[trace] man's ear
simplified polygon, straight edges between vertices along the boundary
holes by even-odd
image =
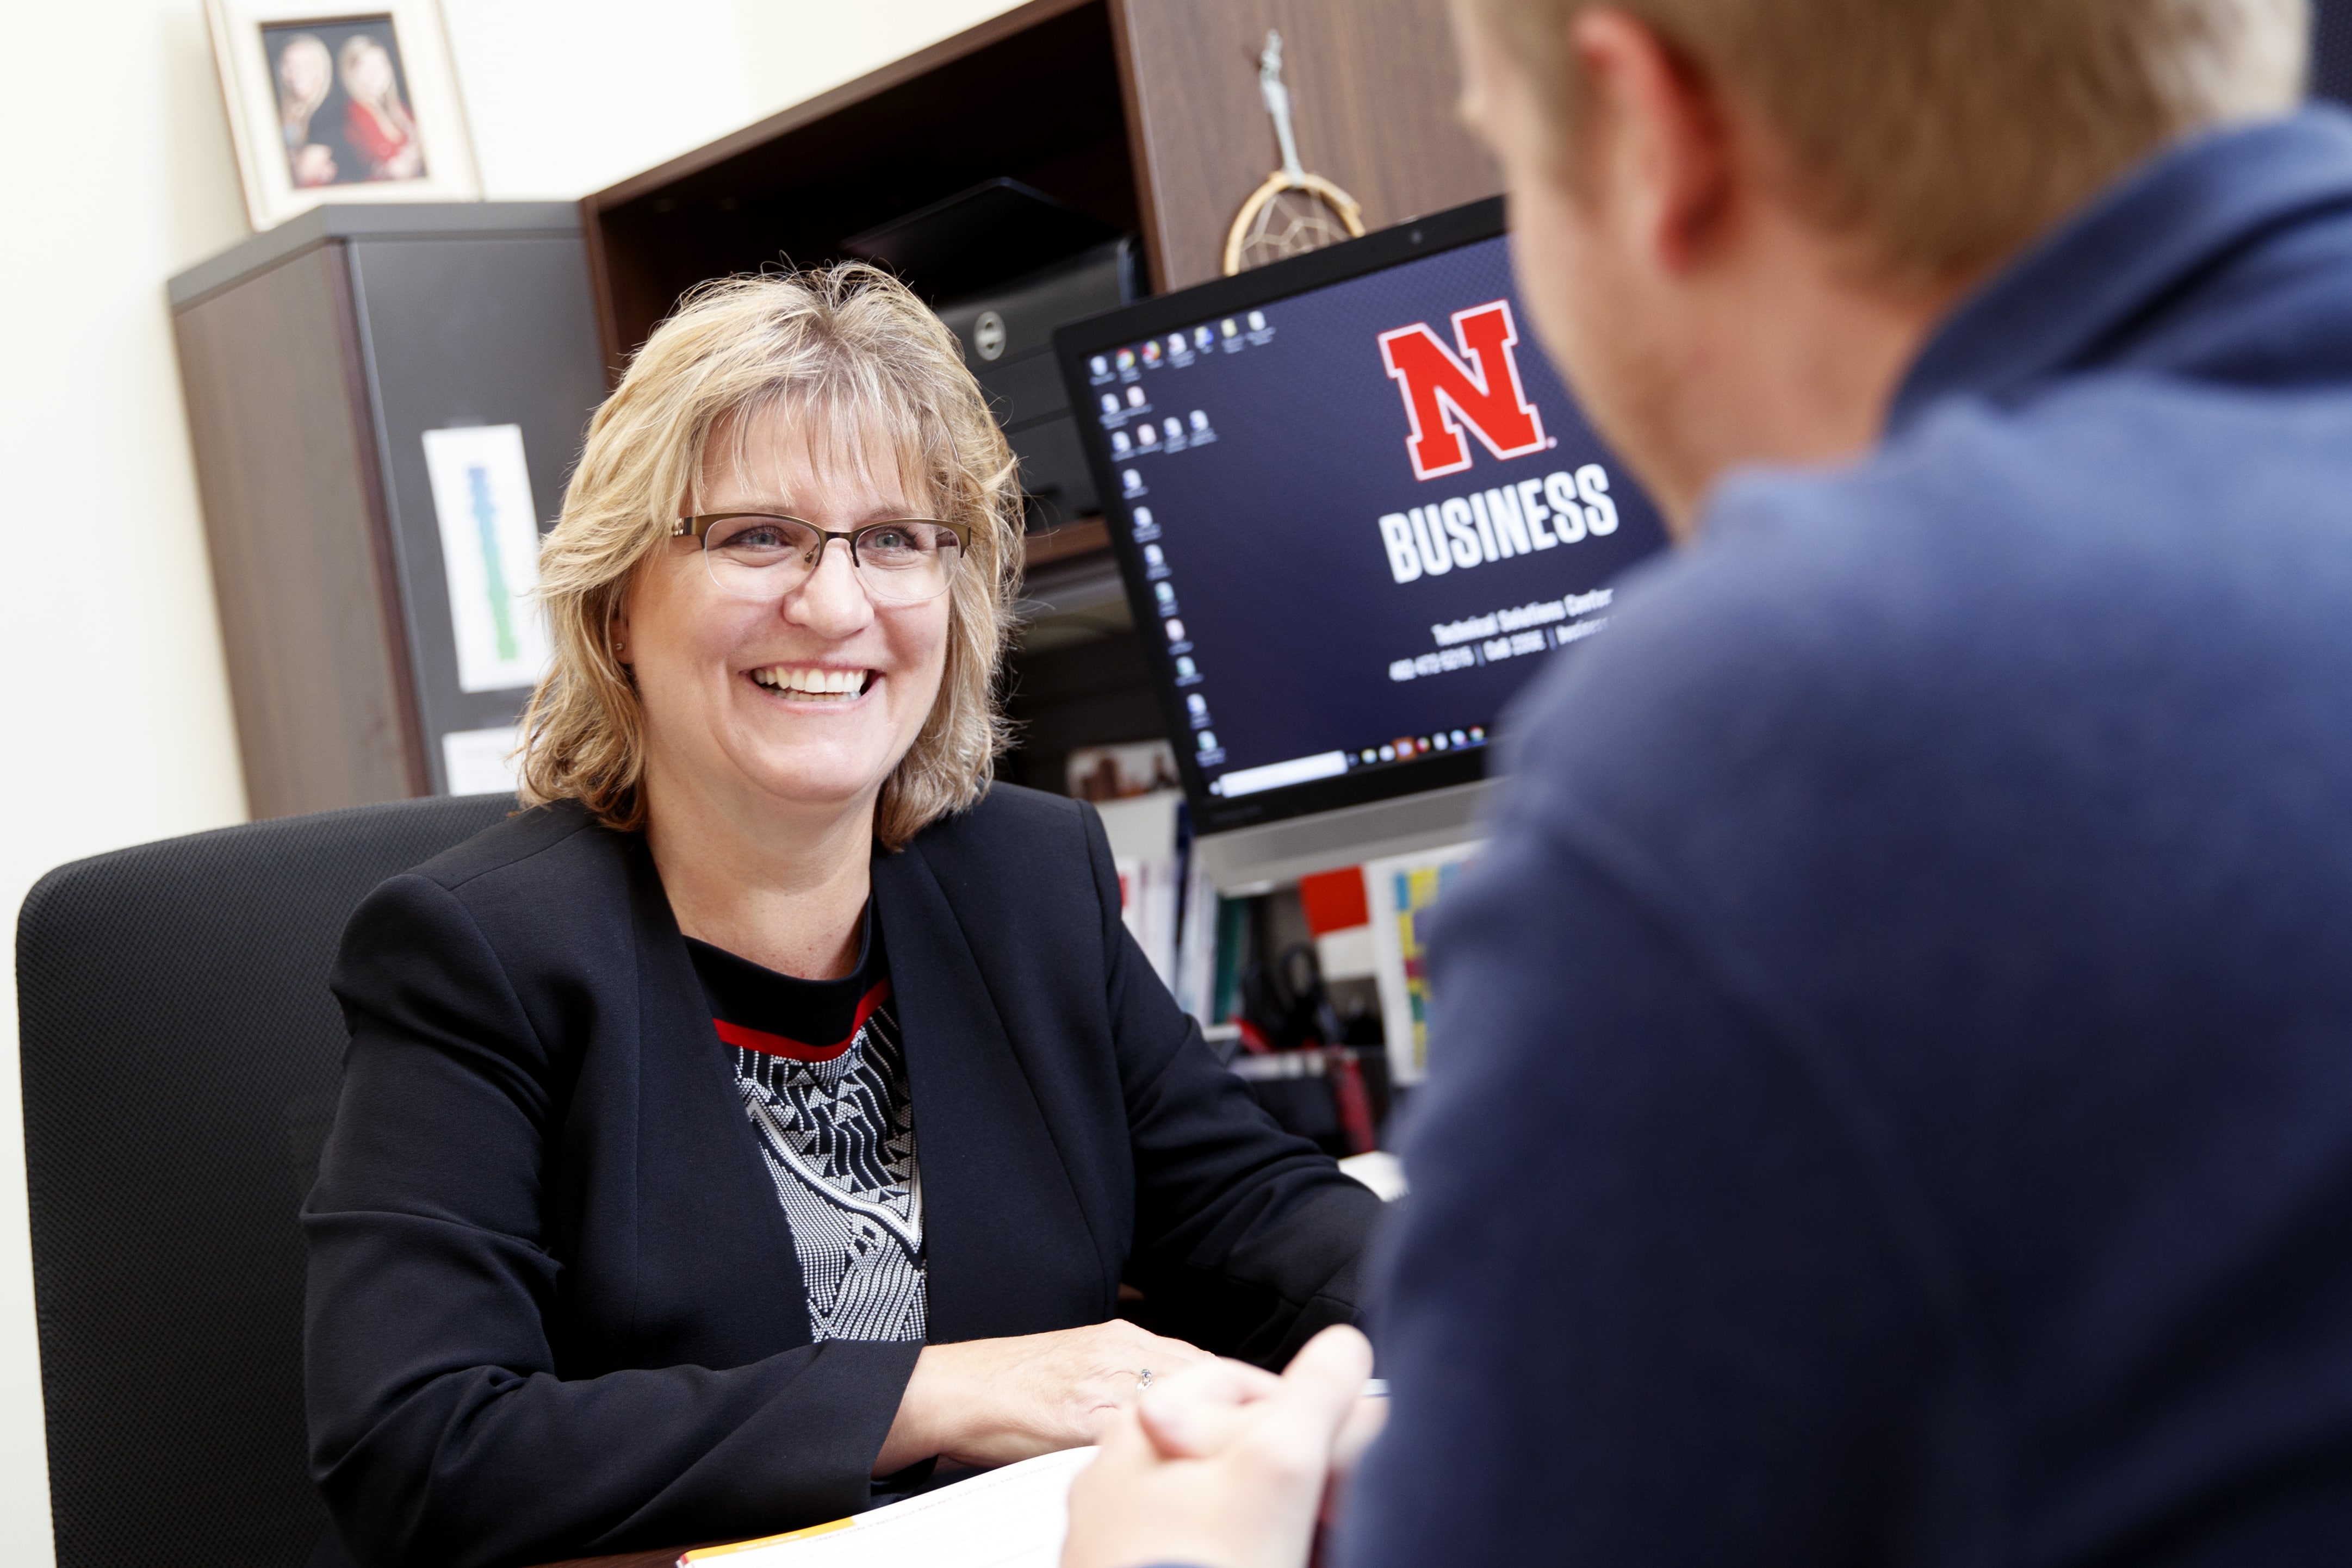
[[[1727,241],[1738,204],[1737,165],[1728,120],[1712,86],[1647,25],[1622,10],[1602,6],[1579,12],[1571,23],[1573,47],[1591,95],[1586,121],[1588,176],[1596,196],[1617,210],[1633,240],[1665,269],[1681,274],[1705,266]]]

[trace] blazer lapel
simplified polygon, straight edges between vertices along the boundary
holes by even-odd
[[[928,1254],[929,1339],[940,1343],[1041,1332],[1106,1319],[1116,1300],[1117,1280],[1108,1274],[1072,1182],[950,904],[917,848],[877,858],[873,876],[909,1076]]]
[[[640,1270],[634,1333],[645,1365],[691,1363],[719,1368],[742,1364],[810,1341],[804,1288],[789,1226],[735,1087],[732,1061],[712,1026],[710,1010],[643,837],[630,834],[631,904],[639,975],[640,1033],[637,1150]]]

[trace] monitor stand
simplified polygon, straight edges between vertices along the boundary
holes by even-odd
[[[1256,894],[1297,878],[1379,858],[1446,847],[1483,836],[1496,781],[1489,779],[1200,837],[1194,850],[1221,893],[1232,898]]]

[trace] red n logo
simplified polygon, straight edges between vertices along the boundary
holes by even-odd
[[[1468,469],[1473,462],[1461,433],[1465,423],[1496,458],[1508,459],[1543,450],[1548,444],[1538,410],[1527,400],[1513,351],[1518,338],[1508,300],[1499,299],[1454,313],[1450,319],[1466,367],[1424,322],[1382,333],[1379,340],[1389,375],[1401,385],[1411,428],[1408,444],[1417,479],[1426,480]]]

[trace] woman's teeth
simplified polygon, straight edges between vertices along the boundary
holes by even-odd
[[[834,700],[845,701],[863,695],[870,672],[864,670],[823,669],[778,665],[751,671],[753,681],[797,699]]]

